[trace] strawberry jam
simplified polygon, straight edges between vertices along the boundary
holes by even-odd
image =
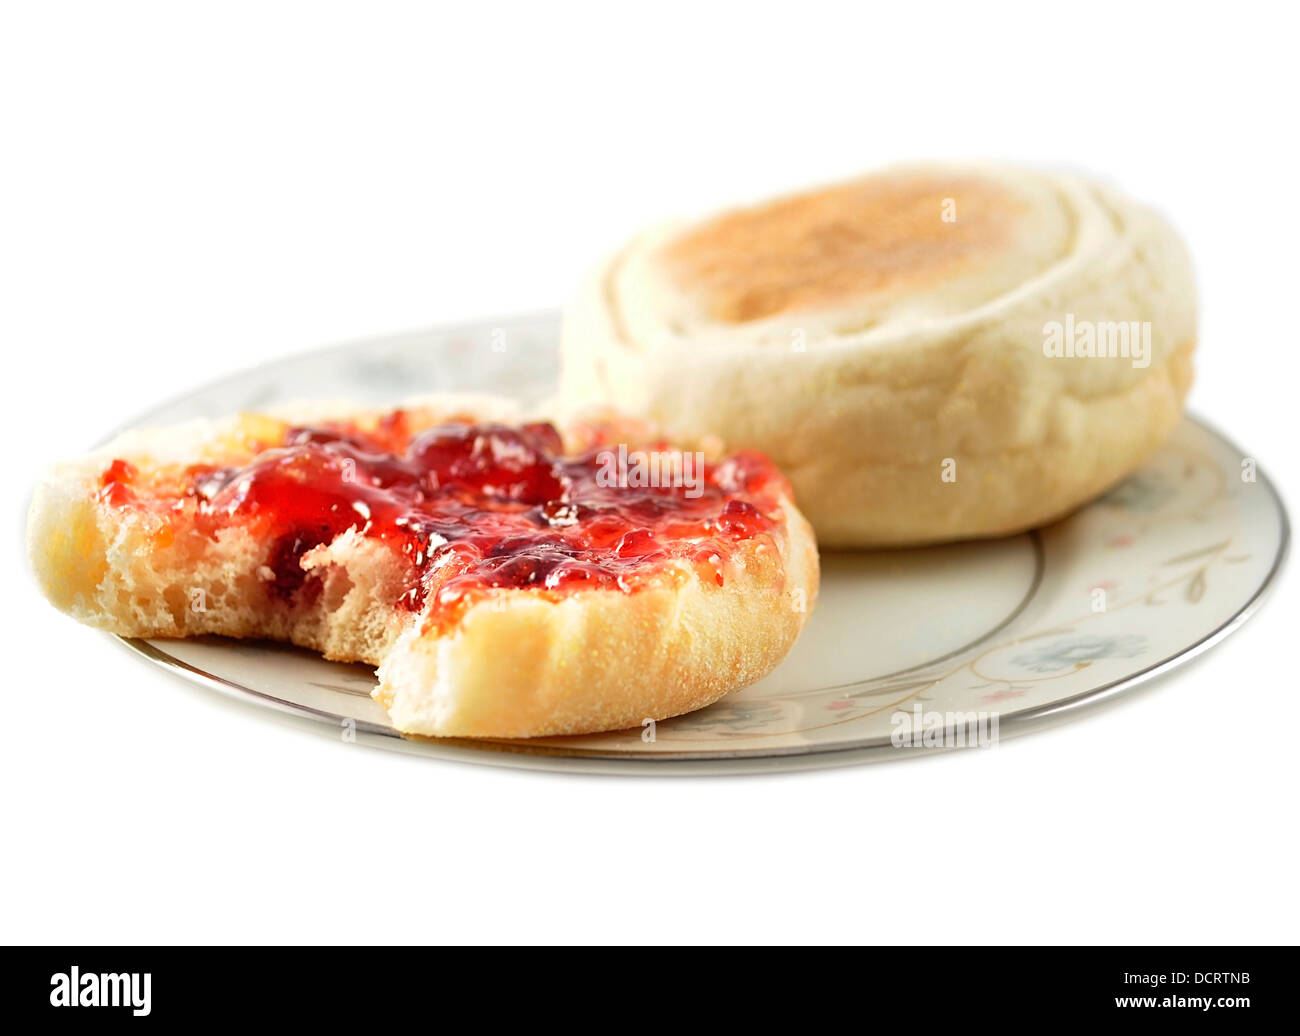
[[[672,562],[686,562],[721,585],[724,561],[738,542],[771,535],[776,497],[788,489],[767,458],[750,452],[711,464],[658,446],[643,449],[676,461],[675,476],[639,480],[614,466],[614,448],[600,445],[567,456],[559,434],[549,423],[512,426],[455,421],[410,433],[405,413],[398,410],[368,429],[335,424],[287,429],[280,444],[261,450],[241,467],[195,466],[187,469],[180,489],[157,502],[192,515],[196,529],[212,538],[231,526],[246,526],[269,542],[263,573],[269,595],[286,603],[310,603],[320,591],[319,579],[302,568],[306,553],[348,531],[387,542],[407,563],[407,579],[398,606],[420,611],[432,595],[431,622],[452,622],[466,604],[497,588],[529,589],[548,596],[582,588],[631,591]],[[101,499],[118,506],[135,499],[134,468],[115,460],[101,477]]]
[[[111,506],[122,506],[131,500],[131,484],[136,478],[138,473],[133,464],[121,459],[114,459],[102,474],[100,484],[99,499]]]

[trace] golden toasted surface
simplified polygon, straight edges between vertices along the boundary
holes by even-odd
[[[996,183],[981,177],[886,173],[724,214],[691,230],[668,245],[662,260],[678,289],[695,297],[714,319],[733,325],[788,313],[835,307],[866,295],[898,291],[947,279],[1008,247],[1026,203]]]

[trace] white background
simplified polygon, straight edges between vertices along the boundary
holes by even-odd
[[[1252,451],[1285,491],[1296,483],[1296,278],[1295,25],[1245,3],[1203,18],[1188,4],[1144,13],[1134,3],[1028,7],[816,4],[785,5],[509,6],[470,15],[471,4],[11,4],[0,28],[0,338],[4,352],[4,626],[7,660],[1,765],[0,937],[44,941],[444,940],[1295,941],[1298,932],[1295,579],[1287,579],[1253,622],[1201,661],[1116,709],[988,751],[794,776],[694,780],[581,778],[454,765],[341,744],[176,681],[53,611],[33,589],[21,548],[25,501],[38,466],[82,449],[162,398],[269,358],[355,336],[558,305],[596,257],[644,222],[918,156],[993,156],[1090,169],[1163,208],[1190,239],[1201,283],[1202,335],[1192,405]]]

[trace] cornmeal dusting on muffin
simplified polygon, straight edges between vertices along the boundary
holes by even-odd
[[[663,258],[680,289],[696,295],[714,318],[732,324],[842,303],[864,295],[944,278],[1003,249],[1022,204],[996,185],[984,179],[886,176],[860,180],[730,213],[702,225],[670,243]]]

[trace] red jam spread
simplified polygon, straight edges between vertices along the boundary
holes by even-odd
[[[215,537],[222,529],[242,524],[269,540],[265,573],[270,594],[288,603],[309,602],[320,590],[319,578],[302,569],[304,554],[349,530],[387,542],[409,562],[408,578],[398,605],[418,611],[434,593],[437,614],[449,616],[491,587],[528,588],[543,593],[590,588],[634,590],[644,578],[675,559],[693,563],[722,585],[724,560],[738,542],[770,535],[777,494],[788,491],[783,478],[761,453],[741,453],[721,462],[695,465],[695,456],[677,454],[676,476],[652,479],[669,485],[640,486],[636,477],[609,478],[616,445],[599,445],[566,457],[559,434],[550,424],[505,425],[450,422],[410,434],[399,410],[368,431],[348,424],[290,428],[279,445],[261,450],[243,467],[194,466],[186,470],[178,488],[148,497],[179,516],[189,513],[198,532]],[[102,473],[100,498],[117,507],[137,501],[136,470],[117,459]],[[662,457],[673,456],[661,446],[644,446]]]

